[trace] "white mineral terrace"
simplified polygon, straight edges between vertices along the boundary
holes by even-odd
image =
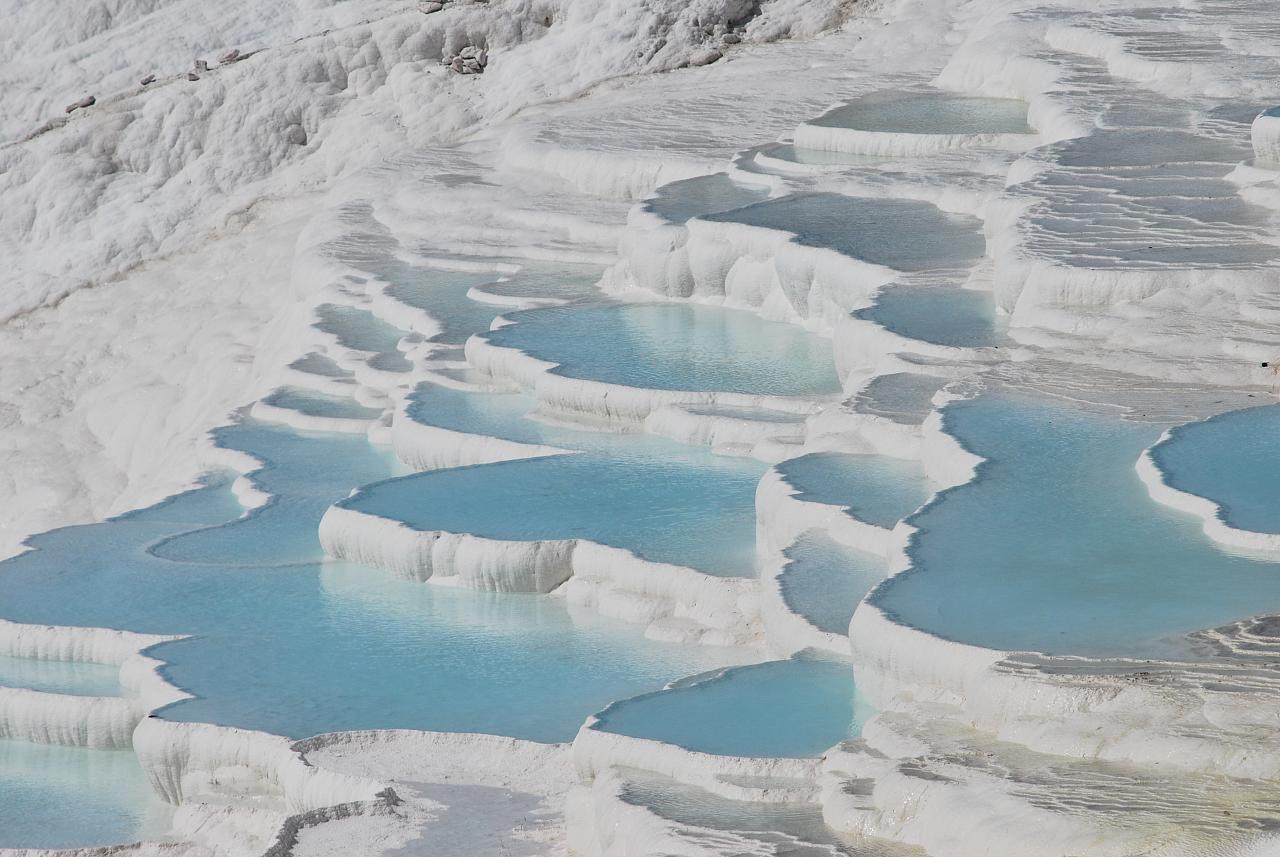
[[[109,3],[89,10],[59,1],[0,9],[0,262],[0,701],[0,855],[687,857],[862,855],[957,857],[1280,855],[1280,303],[1280,18],[1265,0],[1186,0],[1173,8],[1112,0],[578,0],[398,3],[387,0]]]

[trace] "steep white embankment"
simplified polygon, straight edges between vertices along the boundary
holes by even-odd
[[[751,579],[716,577],[688,568],[641,559],[628,551],[578,539],[510,541],[439,531],[417,531],[400,522],[333,505],[326,511],[318,532],[327,555],[379,567],[407,580],[448,584],[499,592],[561,592],[570,604],[644,626],[649,637],[715,645],[749,645],[757,642],[759,613],[757,582]]]
[[[693,218],[683,225],[674,225],[637,205],[631,213],[618,251],[622,261],[606,275],[605,288],[619,294],[635,288],[671,299],[715,302],[755,310],[768,319],[798,323],[827,335],[853,309],[866,305],[874,291],[893,280],[895,273],[888,268],[858,260],[829,249],[802,245],[788,232],[738,223]]]
[[[157,672],[162,662],[140,653],[150,646],[180,638],[138,634],[110,629],[30,625],[0,620],[0,654],[11,657],[120,666],[121,696],[111,697],[84,696],[0,686],[0,737],[42,743],[115,750],[131,746],[133,730],[150,711],[188,696],[167,683]]]

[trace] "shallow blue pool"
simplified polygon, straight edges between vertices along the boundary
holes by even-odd
[[[985,246],[980,222],[973,217],[946,213],[930,203],[912,200],[854,197],[833,193],[820,192],[795,194],[704,217],[707,220],[740,223],[792,233],[801,245],[831,249],[854,258],[905,272],[963,265],[982,256]]]
[[[854,518],[889,530],[921,506],[930,496],[933,489],[918,462],[876,455],[858,455],[834,452],[824,452],[804,455],[778,464],[776,468],[787,483],[795,489],[798,497],[807,501],[841,506]]]
[[[856,312],[856,317],[872,321],[902,336],[931,343],[956,347],[981,347],[997,345],[1003,341],[1006,322],[996,314],[993,294],[987,292],[955,288],[900,288],[887,288],[877,295],[873,306]]]
[[[754,576],[755,489],[766,465],[751,459],[717,455],[706,447],[685,445],[649,434],[584,431],[526,418],[535,402],[525,394],[461,392],[424,383],[412,395],[406,413],[416,421],[450,430],[579,451],[575,454],[423,473],[370,486],[339,505],[405,522],[416,529],[461,532],[505,540],[581,538],[629,550],[646,559],[682,565],[721,576]]]
[[[1198,520],[1152,501],[1133,468],[1140,454],[1158,438],[1163,426],[1085,412],[1069,403],[1006,392],[989,392],[975,399],[951,404],[945,411],[945,425],[967,448],[986,458],[976,482],[954,488],[910,520],[921,529],[909,549],[916,569],[888,580],[869,597],[901,621],[950,639],[994,648],[1092,655],[1170,655],[1183,651],[1180,634],[1280,608],[1280,565],[1225,553],[1204,537]]]
[[[787,563],[779,578],[781,593],[786,605],[821,631],[842,635],[847,634],[854,610],[865,595],[885,578],[888,564],[884,558],[848,547],[835,541],[821,531],[811,531],[804,534],[784,553]]]
[[[921,424],[933,410],[932,398],[946,383],[945,379],[911,373],[895,373],[876,377],[857,396],[858,411],[884,417],[899,423],[915,425]]]
[[[339,397],[317,391],[287,386],[275,390],[262,400],[267,404],[298,412],[309,416],[348,419],[372,420],[381,416],[382,410],[363,406],[353,399]]]
[[[0,739],[0,847],[65,849],[110,844],[124,844],[159,835],[167,829],[171,810],[154,796],[134,754],[128,751],[104,751],[44,745]]]
[[[835,372],[830,341],[788,324],[766,321],[749,312],[683,304],[604,304],[588,306],[542,308],[510,315],[515,323],[484,335],[494,344],[521,350],[541,359],[558,363],[556,374],[642,388],[697,391],[715,391],[781,395],[826,395],[841,389]]]
[[[413,365],[398,349],[398,344],[406,332],[389,324],[365,310],[345,305],[323,304],[316,308],[317,321],[315,327],[334,336],[342,346],[358,351],[371,352],[369,363],[377,368],[391,372],[409,372]]]
[[[673,182],[658,188],[654,195],[643,203],[645,209],[672,223],[683,223],[696,216],[725,211],[761,201],[769,196],[767,187],[747,185],[734,181],[724,172]]]
[[[719,755],[767,757],[814,757],[841,741],[857,735],[870,712],[856,696],[852,665],[844,660],[797,656],[791,659],[739,667],[679,683],[675,687],[615,703],[600,713],[597,730],[674,744],[687,749]]]
[[[814,125],[878,132],[924,134],[1028,134],[1034,132],[1027,124],[1027,103],[1018,100],[962,96],[943,92],[931,93],[887,92],[865,96],[809,121]]]
[[[118,666],[79,662],[0,656],[0,686],[23,688],[54,693],[87,696],[118,696],[121,692]]]
[[[395,474],[387,456],[373,450],[363,438],[298,433],[282,428],[250,423],[220,431],[219,443],[249,452],[270,463],[259,479],[278,499],[244,519],[226,485],[211,486],[110,522],[55,531],[30,540],[36,549],[0,564],[0,616],[22,622],[111,627],[152,633],[193,634],[193,639],[156,646],[152,653],[167,662],[166,676],[200,697],[168,707],[161,716],[254,728],[295,737],[336,730],[388,727],[491,732],[547,741],[569,740],[586,716],[615,699],[652,689],[680,676],[725,664],[729,653],[646,641],[638,629],[587,615],[570,617],[560,601],[532,595],[497,595],[396,581],[373,569],[323,561],[315,529],[324,510],[353,487]]]
[[[1207,420],[1178,427],[1171,431],[1169,439],[1153,448],[1152,457],[1173,488],[1209,499],[1218,504],[1222,520],[1232,527],[1266,533],[1280,532],[1280,406],[1270,405],[1225,413]]]

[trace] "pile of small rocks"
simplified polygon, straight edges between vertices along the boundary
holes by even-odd
[[[450,68],[455,72],[461,74],[478,74],[483,72],[488,62],[487,50],[473,45],[469,45],[461,49],[456,55],[450,56],[446,55],[441,64]]]

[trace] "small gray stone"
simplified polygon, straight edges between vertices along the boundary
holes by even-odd
[[[208,62],[202,59],[196,59],[195,62],[195,71],[199,72],[203,72],[208,71]]]
[[[186,79],[189,81],[196,81],[200,80],[200,76],[192,72],[188,72],[186,75]]]
[[[96,99],[95,96],[89,95],[69,105],[65,109],[65,113],[69,114],[75,110],[89,107],[96,103]]]
[[[722,37],[722,42],[727,45],[733,45],[741,43],[741,37],[735,33],[727,33]]]
[[[418,7],[421,12],[425,14],[430,14],[441,11],[444,7],[443,2],[435,2],[435,0],[430,0],[430,2],[421,2]]]
[[[696,52],[689,58],[689,65],[694,66],[705,66],[715,62],[722,58],[721,52],[713,48],[708,48]]]
[[[468,45],[460,50],[458,55],[464,59],[474,58],[479,54],[481,50],[479,47],[472,45]]]
[[[239,49],[233,48],[220,56],[218,61],[221,64],[225,65],[233,63],[239,60],[241,56]]]
[[[156,74],[149,74],[140,81],[140,85],[146,86],[152,83],[156,80]]]

